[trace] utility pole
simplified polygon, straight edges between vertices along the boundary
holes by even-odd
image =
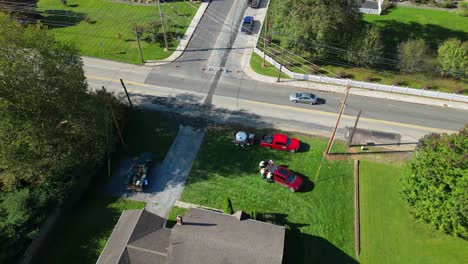
[[[108,101],[109,107],[111,111],[112,116],[114,123],[115,126],[117,130],[119,138],[121,142],[123,147],[125,148],[125,145],[123,137],[118,124],[114,111],[112,105],[112,103],[109,96]],[[107,92],[104,86],[102,86],[103,91]]]
[[[284,61],[284,55],[285,49],[282,50],[281,61],[280,66],[277,79],[277,82],[280,82],[280,78],[283,65]]]
[[[336,134],[337,129],[339,125],[346,103],[347,97],[348,97],[351,86],[348,84],[345,91],[345,94],[341,107],[336,123],[329,141],[325,151],[324,154],[324,156],[328,156],[333,142]]]
[[[268,26],[268,16],[267,14],[265,20],[266,22],[264,26],[265,26],[265,33],[263,43],[263,57],[262,68],[265,68],[266,67],[266,63],[265,59],[266,55],[266,42]]]
[[[124,83],[122,79],[120,77],[120,81],[126,94],[129,104],[132,110],[134,109],[134,107],[130,99],[128,92]]]
[[[165,45],[164,51],[168,51],[168,48],[167,37],[164,23],[162,11],[160,4],[160,0],[158,0],[158,4],[159,14],[162,26],[163,32],[164,37]]]

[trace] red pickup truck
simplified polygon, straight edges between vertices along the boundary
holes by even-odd
[[[296,152],[299,150],[300,146],[300,142],[298,139],[294,138],[290,138],[287,136],[283,134],[276,134],[272,135],[264,135],[261,140],[260,142],[260,146],[269,149],[275,149],[287,151],[292,152]]]

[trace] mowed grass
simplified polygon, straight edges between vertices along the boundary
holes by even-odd
[[[273,215],[274,222],[287,226],[285,257],[286,263],[355,263],[354,257],[353,220],[353,185],[352,164],[348,161],[329,162],[325,161],[322,168],[317,181],[313,183],[317,170],[322,159],[322,154],[328,141],[322,138],[290,134],[299,138],[305,145],[301,153],[289,153],[273,150],[268,150],[255,146],[243,148],[234,146],[231,141],[233,131],[209,131],[205,137],[180,200],[223,210],[226,197],[231,199],[234,210],[255,211],[259,214],[266,214]],[[302,175],[306,181],[305,192],[293,193],[286,188],[276,183],[269,183],[261,179],[257,170],[259,161],[273,159],[277,165],[287,165],[292,170]],[[264,131],[255,131],[259,134]]]
[[[51,30],[57,39],[66,43],[72,43],[76,45],[82,55],[133,63],[141,63],[136,37],[132,30],[132,24],[147,25],[148,21],[159,21],[159,8],[155,5],[147,6],[122,3],[100,0],[67,0],[67,6],[63,6],[60,1],[52,0],[40,0],[38,4],[38,10],[42,12],[44,17],[43,23],[54,26]],[[182,2],[161,3],[161,7],[168,23],[167,27],[169,34],[175,36],[169,39],[169,52],[163,51],[164,43],[161,38],[157,44],[141,40],[144,60],[153,60],[164,59],[170,55],[178,44],[178,39],[176,35],[183,35],[197,10],[199,4]]]
[[[360,262],[365,263],[440,263],[446,264],[465,263],[468,258],[468,242],[439,232],[422,223],[418,223],[409,212],[409,208],[400,197],[400,179],[402,175],[402,163],[388,164],[379,163],[368,161],[362,161],[360,165],[360,192],[361,214],[361,253]]]
[[[278,69],[271,64],[267,62],[266,63],[266,67],[262,67],[263,62],[263,58],[255,53],[252,53],[252,56],[250,61],[250,65],[255,72],[260,73],[267,76],[274,77],[278,77],[279,69]],[[281,78],[290,78],[285,73],[281,73]]]
[[[400,42],[405,41],[409,39],[422,38],[430,45],[432,49],[436,50],[438,45],[447,39],[453,37],[464,41],[468,40],[468,17],[459,16],[452,13],[443,11],[404,7],[397,7],[390,10],[387,14],[379,16],[373,15],[364,15],[363,20],[383,30],[382,36],[385,41],[390,43],[394,50],[396,50],[396,45]]]
[[[129,209],[141,209],[145,207],[145,202],[133,201],[109,196],[105,194],[106,183],[109,179],[106,168],[100,173],[95,176],[83,198],[72,208],[65,215],[62,222],[55,227],[55,233],[49,244],[45,247],[38,262],[46,264],[56,263],[61,264],[91,264],[96,262],[122,212]],[[158,112],[134,112],[129,114],[129,121],[124,129],[124,139],[130,153],[121,150],[119,154],[113,155],[113,165],[117,167],[120,156],[132,155],[146,151],[154,152],[157,160],[161,160],[165,155],[177,133],[177,126],[168,118]]]

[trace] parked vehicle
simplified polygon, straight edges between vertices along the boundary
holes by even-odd
[[[153,162],[153,153],[146,152],[139,157],[135,158],[132,163],[127,175],[128,179],[128,189],[134,191],[139,191],[139,192],[143,191],[144,187],[149,185],[148,177],[150,174],[151,167]]]
[[[287,151],[291,152],[295,152],[299,150],[300,146],[300,142],[298,139],[294,138],[290,138],[287,136],[283,134],[276,134],[272,135],[264,135],[261,140],[260,142],[260,146],[269,149],[275,149]]]
[[[260,4],[261,0],[249,0],[248,3],[250,7],[254,8],[258,8]]]
[[[241,29],[241,33],[249,34],[253,34],[252,33],[254,22],[254,18],[251,16],[248,16],[244,17]]]
[[[255,141],[255,134],[251,133],[247,133],[242,131],[238,131],[240,132],[235,133],[234,137],[233,142],[236,146],[242,146],[242,147],[246,146],[250,146],[254,145]]]
[[[273,179],[275,182],[280,184],[288,188],[289,188],[290,191],[294,192],[298,191],[302,187],[303,181],[303,179],[299,176],[295,174],[287,168],[283,166],[276,166],[274,165],[269,168],[269,170],[273,171]]]
[[[302,103],[313,104],[317,104],[317,97],[313,94],[309,93],[295,92],[297,93],[293,93],[289,96],[289,100],[294,103]]]

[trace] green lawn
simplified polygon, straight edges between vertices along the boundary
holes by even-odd
[[[384,42],[387,48],[385,58],[393,58],[399,43],[411,38],[424,38],[436,53],[436,46],[452,36],[462,40],[468,40],[468,17],[461,17],[448,12],[434,10],[400,7],[392,9],[388,14],[379,16],[373,15],[364,15],[363,20],[381,28]],[[313,62],[325,70],[317,72],[326,76],[348,78],[359,81],[370,81],[385,84],[422,89],[422,88],[451,93],[454,92],[468,95],[468,79],[457,80],[452,78],[442,78],[437,73],[415,74],[404,74],[392,69],[372,69],[352,66],[335,58],[328,60],[334,63],[326,63],[322,61]],[[287,68],[295,72],[308,74],[314,73],[311,69],[311,64],[304,59],[292,55],[285,57]],[[272,44],[267,47],[267,54],[279,61],[281,54],[278,47]],[[268,76],[272,76],[268,68],[254,67],[258,59],[252,56],[251,63],[253,69],[257,72]],[[273,34],[273,42],[284,47],[286,43],[286,37]],[[258,49],[263,49],[263,41],[258,43]],[[307,52],[300,55],[308,58]],[[271,5],[274,5],[276,0],[272,0]]]
[[[468,40],[468,17],[459,16],[449,12],[435,10],[401,7],[397,7],[390,10],[387,14],[379,16],[373,15],[364,15],[364,21],[368,22],[381,28],[384,40],[390,48],[390,51],[395,50],[398,43],[412,38],[422,38],[435,50],[440,43],[449,38],[454,37],[464,41]]]
[[[141,63],[136,37],[132,32],[131,26],[136,23],[144,25],[151,21],[159,21],[157,5],[148,6],[134,5],[101,0],[67,0],[67,7],[63,6],[59,0],[40,0],[38,4],[38,10],[43,12],[44,19],[43,23],[57,26],[51,29],[57,39],[64,42],[76,44],[82,55],[133,63]],[[154,60],[163,59],[169,56],[177,45],[179,36],[184,34],[197,9],[182,1],[182,2],[161,3],[163,11],[168,22],[168,31],[170,35],[170,52],[163,51],[164,43],[161,34],[158,35],[158,43],[149,43],[142,40],[141,44],[144,60]],[[149,34],[144,33],[143,38]],[[199,5],[192,3],[195,7]]]
[[[416,222],[410,213],[406,203],[400,199],[400,184],[399,180],[402,176],[401,164],[397,163],[390,165],[362,160],[360,167],[361,229],[361,263],[440,263],[446,264],[465,263],[468,258],[468,242],[461,239],[446,235],[435,230],[424,224]]]
[[[144,208],[145,203],[111,197],[104,194],[108,178],[105,168],[102,173],[96,176],[82,199],[70,210],[61,223],[57,226],[55,235],[42,254],[39,263],[91,264],[96,262],[123,210]],[[177,132],[177,126],[169,119],[157,112],[136,112],[129,115],[129,120],[124,132],[124,138],[130,152],[134,154],[146,151],[151,151],[156,155],[156,159],[161,160],[169,148]],[[118,163],[118,155],[114,155],[116,161],[114,165]]]
[[[263,59],[263,58],[255,53],[252,53],[251,62],[250,60],[250,65],[254,71],[263,75],[274,77],[278,77],[278,74],[279,70],[271,64],[267,62],[266,63],[266,67],[264,68],[262,67]],[[290,78],[285,73],[281,73],[281,78]]]
[[[313,183],[317,169],[322,157],[327,141],[321,138],[301,135],[294,135],[304,142],[306,151],[294,154],[254,147],[244,148],[234,146],[231,141],[231,131],[210,131],[205,136],[204,142],[195,161],[181,200],[214,208],[224,208],[226,197],[230,197],[235,211],[242,210],[249,212],[254,211],[276,223],[288,226],[286,241],[285,259],[287,263],[355,263],[354,256],[353,219],[353,186],[352,165],[350,161],[325,162],[323,166],[317,182]],[[306,182],[306,192],[292,193],[286,188],[275,183],[269,184],[260,178],[257,170],[258,162],[263,159],[273,159],[276,164],[288,165],[290,169],[303,175]],[[339,143],[335,143],[338,149],[344,147]],[[264,131],[255,131],[260,134]]]

